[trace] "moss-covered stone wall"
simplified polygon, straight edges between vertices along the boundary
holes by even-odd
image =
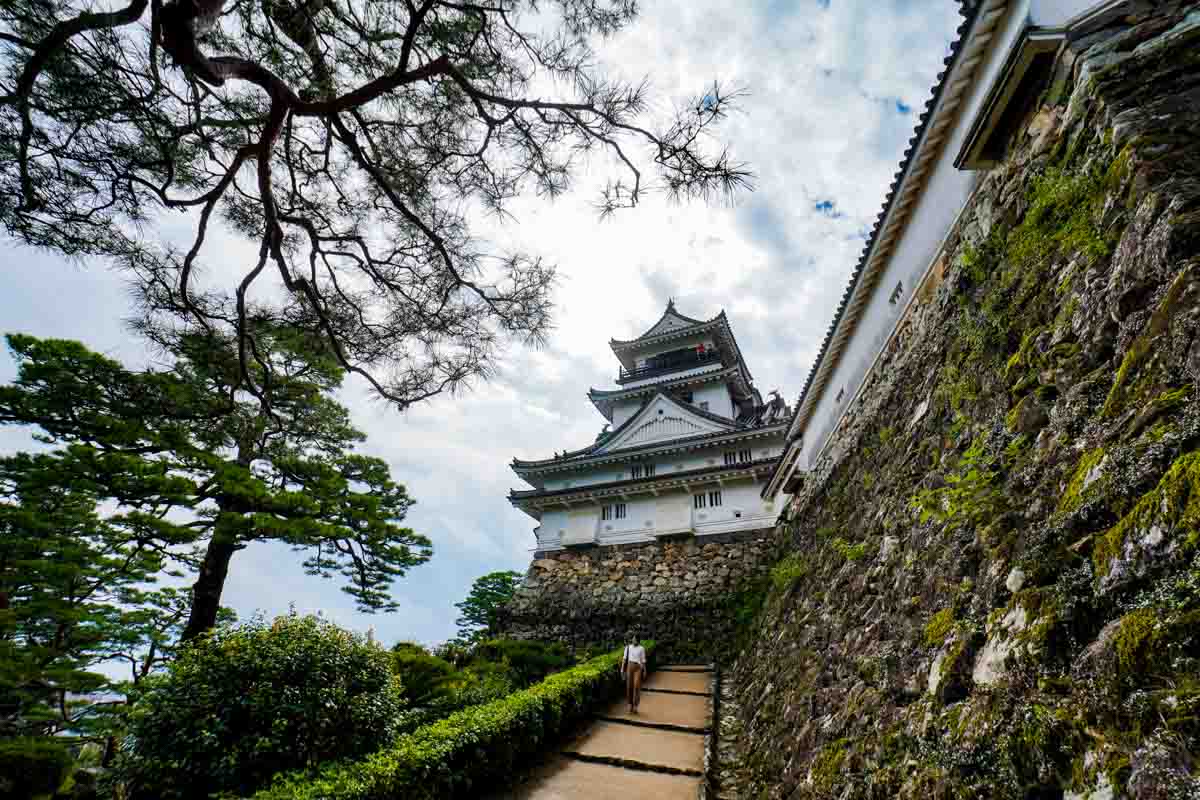
[[[766,571],[772,561],[773,538],[767,529],[684,539],[567,550],[543,554],[532,563],[522,586],[503,612],[502,630],[512,637],[564,642],[574,648],[620,644],[631,630],[658,643],[660,656],[669,661],[707,661],[732,658],[735,645],[761,605]]]
[[[841,457],[811,473],[776,536],[782,554],[756,636],[732,673],[741,720],[735,773],[740,796],[756,798],[1200,798],[1200,377],[1200,12],[1194,2],[1137,3],[1139,10],[1063,50],[1056,74],[1011,142],[1007,159],[986,176],[941,255],[941,263],[831,449]]]

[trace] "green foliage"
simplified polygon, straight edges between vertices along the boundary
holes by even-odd
[[[518,768],[543,755],[558,736],[619,694],[622,684],[617,668],[622,651],[615,651],[551,676],[531,687],[494,702],[469,708],[403,736],[365,759],[325,765],[314,773],[298,772],[278,777],[271,787],[255,795],[255,800],[315,800],[334,797],[344,800],[388,800],[399,797],[415,800],[451,800],[455,798],[477,798],[508,783]],[[643,642],[650,654],[654,649],[654,642]]]
[[[503,665],[511,674],[515,683],[521,687],[529,686],[550,674],[565,669],[573,664],[573,659],[563,643],[513,639],[493,639],[482,643],[475,649],[475,660]]]
[[[52,470],[53,460],[19,454],[0,459],[0,604],[0,736],[103,736],[112,726],[120,684],[98,671],[100,663],[116,659],[129,662],[133,682],[147,675],[168,655],[180,627],[172,624],[169,609],[178,594],[175,590],[149,591],[149,587],[163,567],[165,557],[142,537],[152,536],[151,522],[135,510],[102,518],[96,512],[96,499],[87,480]]]
[[[853,745],[852,739],[840,739],[826,745],[814,756],[811,767],[812,780],[814,789],[822,796],[832,793],[842,781],[841,771],[847,756],[847,748]]]
[[[1145,494],[1119,522],[1097,537],[1092,556],[1096,575],[1100,578],[1108,575],[1114,560],[1121,556],[1127,540],[1136,533],[1149,530],[1152,525],[1159,525],[1165,534],[1186,533],[1185,538],[1174,546],[1194,550],[1200,542],[1200,452],[1192,452],[1177,459],[1160,480],[1156,488]]]
[[[598,212],[605,215],[636,206],[652,190],[674,199],[727,197],[752,182],[752,174],[711,136],[741,94],[705,85],[663,119],[645,81],[626,79],[595,56],[595,44],[629,28],[639,16],[637,2],[475,3],[376,0],[362,5],[302,0],[233,3],[226,0],[145,0],[116,4],[48,0],[5,0],[0,6],[0,226],[5,238],[64,257],[119,265],[135,294],[140,324],[221,331],[237,336],[247,383],[261,391],[271,385],[252,374],[265,345],[262,320],[291,322],[329,342],[328,349],[397,409],[496,373],[507,341],[543,341],[551,329],[555,269],[534,251],[498,246],[477,210],[504,215],[523,193],[554,197],[572,188],[581,173],[599,179]],[[165,224],[161,215],[169,208],[194,210]],[[236,53],[236,77],[220,60]],[[583,152],[607,153],[587,168]]]
[[[1075,511],[1083,502],[1084,483],[1088,476],[1100,463],[1103,459],[1105,454],[1104,448],[1098,447],[1087,452],[1082,455],[1063,493],[1058,506],[1058,512]]]
[[[429,653],[418,645],[402,642],[392,648],[392,665],[402,684],[402,696],[409,705],[416,706],[426,705],[437,699],[446,695],[457,671],[453,664]]]
[[[131,710],[128,742],[118,764],[120,775],[132,797],[195,798],[218,792],[249,793],[264,786],[276,772],[366,755],[391,741],[402,705],[400,681],[393,675],[390,654],[379,646],[319,618],[289,615],[268,624],[262,620],[217,630],[188,644],[164,675],[150,679]]]
[[[350,425],[348,411],[333,398],[344,376],[324,344],[293,328],[273,327],[257,331],[262,346],[255,356],[270,367],[257,373],[261,398],[240,391],[242,376],[236,342],[214,336],[182,335],[162,343],[177,360],[169,369],[134,372],[78,343],[13,335],[7,338],[19,371],[15,383],[0,388],[0,424],[38,426],[46,442],[60,446],[52,452],[6,459],[8,471],[59,489],[85,483],[95,500],[125,509],[104,521],[131,531],[150,553],[192,545],[205,550],[184,638],[197,635],[217,622],[224,579],[233,555],[251,541],[280,541],[309,553],[304,565],[309,573],[327,578],[338,572],[363,611],[394,610],[389,591],[393,580],[430,557],[430,541],[400,524],[413,502],[403,487],[392,482],[386,462],[350,452],[364,436]]]
[[[1123,617],[1117,629],[1114,641],[1119,669],[1126,675],[1140,671],[1144,654],[1155,637],[1157,630],[1158,614],[1156,610],[1151,608],[1141,608],[1133,611]]]
[[[945,485],[937,488],[922,489],[910,499],[910,507],[919,512],[921,523],[934,519],[941,523],[957,526],[984,524],[1002,511],[1008,503],[997,484],[999,473],[996,457],[987,452],[981,436],[976,439],[960,459],[955,471],[945,476]]]
[[[924,631],[925,643],[929,646],[937,647],[942,645],[953,628],[955,621],[953,610],[950,606],[935,613],[926,625]]]
[[[810,569],[807,559],[803,553],[795,552],[789,554],[774,565],[771,571],[771,582],[776,592],[785,592],[806,576]]]
[[[0,739],[0,796],[13,800],[49,800],[68,778],[73,765],[72,756],[63,742],[42,738],[31,738]]]
[[[868,553],[868,545],[865,541],[851,544],[841,537],[835,537],[830,543],[833,548],[844,560],[851,561],[858,561],[863,559]]]
[[[467,597],[461,602],[455,604],[462,616],[456,620],[459,640],[465,643],[474,642],[496,634],[500,611],[504,605],[510,601],[524,580],[522,574],[514,571],[498,571],[480,577],[475,580]]]
[[[1081,254],[1091,263],[1109,254],[1114,246],[1098,227],[1098,219],[1108,195],[1105,175],[1098,171],[1082,174],[1070,174],[1058,168],[1051,168],[1032,182],[1030,193],[1031,205],[1020,225],[1008,235],[1007,254],[1014,276],[1060,252]]]
[[[1145,329],[1128,348],[1119,367],[1102,411],[1104,417],[1113,417],[1123,408],[1130,390],[1129,383],[1132,377],[1153,353],[1160,338],[1167,332],[1171,320],[1177,311],[1181,299],[1194,271],[1194,266],[1189,264],[1173,281],[1163,299],[1153,313]]]

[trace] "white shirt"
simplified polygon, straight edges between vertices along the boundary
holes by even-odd
[[[646,663],[646,652],[643,646],[639,644],[626,645],[624,653],[625,660],[628,662],[637,663],[644,667]]]

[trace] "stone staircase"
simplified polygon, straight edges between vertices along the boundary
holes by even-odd
[[[594,721],[513,789],[499,796],[495,800],[631,800],[638,797],[657,800],[692,800],[703,796],[705,771],[710,755],[715,683],[712,667],[696,665],[662,666],[649,675],[644,687],[638,715],[629,714],[623,699],[596,716]]]

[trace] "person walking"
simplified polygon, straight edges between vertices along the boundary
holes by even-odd
[[[638,641],[634,632],[630,632],[628,636],[628,642],[624,650],[621,663],[621,673],[626,681],[627,699],[629,706],[630,713],[637,714],[642,683],[645,677],[646,665],[646,650]]]

